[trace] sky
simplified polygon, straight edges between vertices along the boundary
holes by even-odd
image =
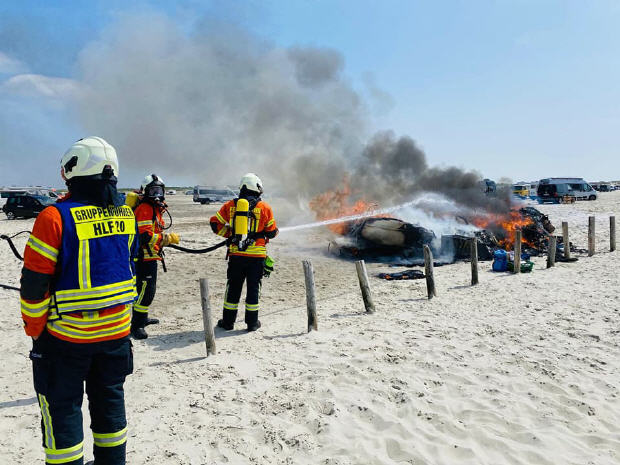
[[[204,31],[221,30],[220,37],[234,37],[233,57],[238,57],[245,39],[257,63],[283,70],[279,78],[268,82],[288,84],[287,66],[274,58],[298,49],[319,51],[321,63],[337,67],[335,83],[358,103],[354,119],[347,112],[347,142],[330,145],[329,152],[357,150],[376,132],[390,130],[398,137],[409,136],[426,154],[428,165],[460,167],[493,179],[534,180],[551,176],[580,176],[592,181],[620,179],[620,3],[614,0],[574,1],[528,0],[465,1],[364,0],[212,1],[67,1],[4,0],[0,10],[0,185],[29,184],[62,185],[57,172],[60,158],[73,141],[88,135],[100,135],[118,148],[121,167],[120,185],[137,185],[142,176],[158,168],[169,184],[190,185],[207,182],[234,182],[239,171],[253,171],[251,155],[230,160],[245,166],[227,171],[220,156],[204,161],[215,168],[209,172],[173,168],[183,164],[188,142],[159,141],[161,151],[148,147],[152,164],[121,126],[128,127],[123,115],[141,114],[141,131],[175,137],[161,130],[180,124],[169,115],[163,120],[161,113],[178,111],[178,105],[155,93],[140,95],[140,99],[157,101],[152,114],[135,98],[106,105],[93,95],[136,71],[128,51],[152,53],[161,38],[162,50],[175,43],[179,54],[194,49]],[[235,140],[210,134],[209,149],[221,154],[252,143],[247,136]],[[171,78],[169,82],[147,72],[131,85],[146,89],[156,78],[164,96],[181,81]],[[283,139],[273,138],[274,147],[269,148],[270,131],[279,132],[282,126],[269,124],[260,140],[261,150],[276,152]],[[329,106],[329,99],[322,94],[304,93],[301,104]],[[198,77],[205,82],[204,100],[218,99],[208,73]],[[226,108],[226,124],[237,125],[234,109]],[[314,117],[334,118],[335,109],[312,113]],[[220,56],[210,72],[225,73]],[[191,125],[198,113],[193,113],[180,123]],[[212,117],[196,124],[199,129],[215,121]],[[199,59],[205,51],[200,49],[191,59]],[[286,138],[287,147],[300,139]],[[271,165],[261,158],[260,169]],[[161,61],[170,60],[171,55],[161,55]],[[249,69],[244,65],[238,68],[241,74]],[[192,92],[201,90],[191,81]],[[194,39],[183,43],[183,35]]]

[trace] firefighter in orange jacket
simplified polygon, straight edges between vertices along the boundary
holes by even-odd
[[[158,319],[148,318],[148,310],[155,296],[157,279],[158,262],[162,261],[162,250],[164,246],[179,243],[179,236],[174,233],[165,233],[163,215],[167,208],[165,202],[165,185],[162,179],[153,173],[145,177],[141,185],[140,194],[140,203],[135,209],[135,214],[138,226],[140,249],[136,270],[138,297],[133,307],[131,334],[136,339],[146,339],[148,335],[145,330],[145,326],[159,323]]]
[[[100,137],[89,137],[76,142],[64,155],[61,162],[61,174],[69,189],[69,195],[43,210],[37,218],[25,249],[20,292],[21,311],[26,333],[33,338],[32,359],[34,385],[42,417],[41,426],[47,464],[81,465],[84,461],[82,406],[84,385],[88,398],[94,444],[94,457],[97,464],[124,464],[127,435],[123,386],[125,379],[133,370],[133,358],[129,339],[132,302],[135,298],[134,258],[137,254],[137,226],[131,207],[120,205],[116,189],[118,162],[115,149]]]
[[[254,173],[248,173],[241,179],[239,198],[226,202],[210,220],[212,230],[217,234],[224,237],[230,238],[228,253],[229,261],[227,273],[227,285],[223,310],[223,318],[218,321],[217,326],[226,330],[232,330],[235,322],[242,289],[244,281],[246,282],[245,321],[248,331],[255,331],[262,326],[258,318],[260,289],[266,258],[266,244],[277,235],[278,231],[271,207],[259,197],[263,194],[262,182]],[[248,229],[246,237],[242,237],[235,229],[235,219],[238,202],[242,199],[247,202],[248,212],[244,214],[248,217]]]

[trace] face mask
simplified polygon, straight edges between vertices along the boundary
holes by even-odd
[[[153,185],[155,186],[150,186],[146,188],[146,192],[145,193],[146,197],[163,199],[164,197],[165,192],[164,191],[164,187],[159,185]]]

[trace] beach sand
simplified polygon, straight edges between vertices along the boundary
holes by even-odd
[[[597,215],[597,255],[546,269],[544,257],[536,258],[533,273],[516,275],[491,272],[491,262],[480,263],[480,285],[471,288],[468,262],[434,268],[438,297],[428,301],[424,280],[393,282],[375,278],[377,271],[399,270],[376,264],[368,264],[376,314],[365,314],[353,263],[327,256],[327,231],[283,234],[270,244],[270,253],[276,260],[276,272],[263,282],[260,318],[264,326],[256,333],[246,333],[241,310],[234,332],[217,332],[217,356],[205,357],[198,277],[208,277],[215,320],[219,318],[225,285],[226,263],[222,249],[208,255],[191,255],[169,250],[166,257],[168,273],[160,273],[157,295],[150,311],[162,324],[150,327],[147,341],[134,341],[135,372],[126,382],[126,402],[129,425],[128,464],[489,464],[617,465],[620,461],[620,252],[609,253],[609,214],[620,216],[620,192],[602,193],[599,201],[540,207],[561,231],[561,221],[570,221],[571,239],[579,248],[587,248],[587,216]],[[0,373],[0,464],[43,464],[39,426],[40,416],[34,394],[28,352],[32,344],[22,331],[17,292],[0,289],[2,369]],[[191,197],[179,195],[169,198],[174,227],[186,247],[200,247],[218,242],[207,222],[217,207],[192,204]],[[307,334],[304,280],[301,259],[313,261],[318,305],[318,331]],[[21,266],[5,244],[0,244],[0,283],[17,285]],[[0,219],[0,233],[8,234],[31,228],[33,220],[9,220]],[[86,401],[84,407],[86,459],[93,458]],[[27,235],[15,240],[23,250]]]

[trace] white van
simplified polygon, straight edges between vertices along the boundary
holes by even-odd
[[[550,184],[559,185],[565,185],[568,189],[570,194],[574,196],[578,200],[596,200],[598,196],[597,191],[593,189],[593,187],[582,178],[548,178],[540,181],[538,190],[540,195],[541,186]]]

